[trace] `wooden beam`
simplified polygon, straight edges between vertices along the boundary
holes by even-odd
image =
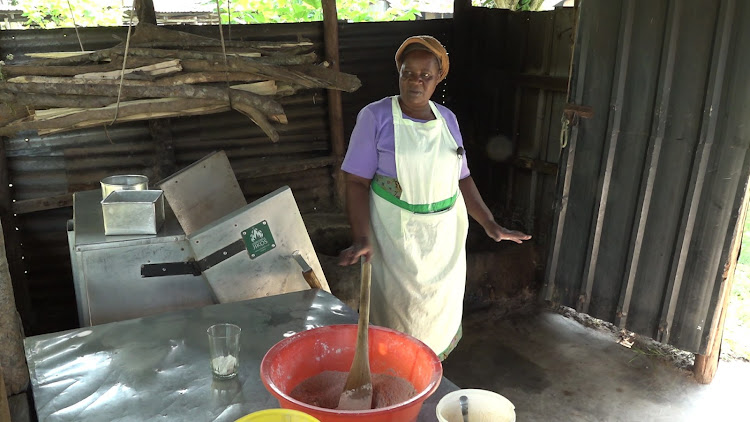
[[[29,115],[29,110],[37,109],[56,108],[93,108],[106,106],[117,101],[116,97],[92,96],[65,95],[53,94],[32,94],[26,93],[22,94],[7,92],[0,92],[0,102],[6,103],[0,106],[0,127]]]
[[[278,142],[279,138],[279,134],[272,125],[271,125],[266,116],[257,109],[249,105],[236,102],[232,103],[232,108],[251,119],[254,123],[262,129],[266,135],[270,138],[272,142]]]
[[[229,102],[194,98],[162,98],[158,99],[122,102],[116,115],[119,122],[181,116],[211,114],[229,110]],[[70,110],[70,112],[57,117],[31,121],[19,121],[0,128],[0,135],[6,135],[16,133],[23,130],[38,130],[41,135],[63,131],[110,124],[114,117],[115,105],[111,105],[103,108]]]
[[[0,94],[0,101],[4,102],[0,106],[0,127],[4,126],[12,122],[29,116],[29,109],[23,104],[13,102],[14,96],[10,94],[6,95]],[[0,142],[2,142],[1,138]]]
[[[344,175],[341,169],[345,151],[345,146],[341,92],[337,90],[328,89],[328,101],[329,127],[334,164],[335,192],[335,202],[341,209],[345,209],[345,184]],[[336,0],[321,0],[324,20],[324,34],[325,56],[334,72],[339,72],[340,68],[339,61],[339,44]]]
[[[146,75],[154,77],[158,76],[160,77],[165,75],[182,71],[182,67],[179,59],[172,59],[145,66],[131,67],[122,70],[115,70],[104,72],[91,72],[76,74],[74,78],[94,80],[103,79],[119,80],[121,77],[127,79],[132,74],[136,74],[142,77]]]
[[[41,76],[71,76],[82,73],[118,70],[122,68],[122,58],[117,57],[110,62],[98,64],[74,65],[58,65],[60,66],[28,64],[20,65],[6,65],[2,67],[2,72],[5,79],[20,76],[34,75]],[[133,57],[128,57],[127,64],[134,67],[142,66],[156,63],[163,60],[163,58]]]
[[[157,58],[161,59],[172,58],[181,59],[183,69],[190,72],[207,71],[232,71],[252,73],[271,79],[298,84],[306,88],[332,88],[352,92],[356,91],[361,86],[361,82],[356,76],[333,71],[327,68],[310,64],[315,58],[314,53],[299,55],[278,55],[255,58],[238,56],[230,56],[224,66],[224,57],[222,53],[192,51],[182,50],[169,50],[145,48],[128,48],[128,63],[132,58]],[[46,60],[29,63],[35,66],[64,66],[69,67],[73,65],[97,63],[106,60],[116,60],[124,54],[124,47],[117,46],[70,58],[55,60]]]
[[[241,102],[258,109],[268,115],[284,114],[282,106],[271,98],[256,95],[245,91],[231,90],[228,95],[226,88],[221,87],[186,85],[160,86],[143,86],[123,85],[121,91],[123,97],[127,99],[134,98],[174,98],[214,100],[228,102],[230,94],[234,103]],[[76,95],[117,96],[119,88],[117,84],[95,83],[90,83],[84,80],[56,78],[47,78],[46,82],[20,83],[0,83],[0,90],[18,93],[30,93]],[[31,80],[39,80],[34,77],[25,77]]]
[[[216,38],[211,38],[148,24],[139,23],[131,39],[131,47],[197,49],[208,51],[206,47],[221,47],[221,41]],[[310,40],[300,39],[296,41],[247,41],[225,40],[224,44],[228,53],[234,48],[241,49],[246,52],[251,51],[266,54],[282,52],[296,55],[299,49],[311,49],[314,45]]]
[[[241,180],[266,176],[292,173],[317,168],[327,167],[335,163],[333,157],[318,157],[320,158],[305,159],[292,161],[288,161],[276,163],[269,163],[261,165],[249,167],[243,170],[235,171],[237,179]]]
[[[17,201],[13,203],[12,207],[14,214],[24,214],[38,211],[62,208],[72,206],[73,202],[72,194],[70,193],[48,197]]]

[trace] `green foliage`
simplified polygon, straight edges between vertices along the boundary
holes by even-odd
[[[722,355],[728,355],[735,358],[750,360],[750,218],[746,218],[740,254],[734,277],[730,301],[727,313],[722,349]]]
[[[70,8],[67,0],[17,0],[17,4],[24,12],[28,26],[49,29],[64,27],[73,27],[73,16],[78,27],[92,26],[118,26],[122,24],[121,0],[70,0]],[[73,12],[71,16],[71,7]]]
[[[472,0],[472,4],[475,6],[480,6],[490,8],[498,8],[507,9],[515,11],[536,11],[540,9],[543,4],[543,0]]]
[[[227,13],[226,2],[221,3],[222,23],[229,23],[230,14],[232,24],[255,23],[279,23],[321,21],[323,17],[320,0],[234,0],[229,3],[231,13]],[[375,21],[414,20],[419,12],[411,6],[411,2],[404,0],[392,1],[389,9],[382,11],[373,6],[377,3],[370,0],[338,0],[337,5],[338,19],[352,22]],[[216,4],[208,0],[203,4]]]
[[[750,218],[746,218],[744,229],[742,237],[740,253],[739,259],[739,263],[742,264],[750,265]]]
[[[93,26],[119,26],[123,24],[123,0],[69,0],[73,11],[72,17],[67,0],[12,0],[18,3],[27,19],[26,26],[49,29],[74,26],[73,16],[78,27]],[[222,23],[228,23],[231,15],[232,24],[257,23],[275,23],[319,21],[323,19],[320,0],[229,0],[231,13],[227,13],[227,0],[220,0]],[[352,22],[375,21],[414,20],[419,13],[409,0],[389,0],[390,7],[383,11],[382,3],[375,0],[337,0],[338,19]],[[215,6],[216,0],[203,0],[203,4]],[[130,2],[124,4],[129,7]]]

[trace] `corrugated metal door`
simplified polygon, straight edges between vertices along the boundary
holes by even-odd
[[[594,108],[593,119],[573,119],[569,142],[563,151],[559,173],[552,247],[549,253],[544,298],[573,307],[627,329],[696,353],[704,353],[730,254],[730,246],[747,185],[750,160],[747,153],[750,142],[750,86],[745,78],[750,72],[750,2],[735,0],[582,1],[569,102]]]
[[[548,248],[559,151],[560,116],[565,105],[573,41],[574,9],[565,8],[544,12],[513,12],[509,10],[471,7],[460,11],[456,15],[455,49],[450,52],[452,63],[448,80],[455,98],[455,109],[465,144],[471,173],[485,201],[497,220],[506,227],[521,230],[534,236],[533,245],[542,255]],[[497,249],[491,242],[486,248]],[[543,271],[539,264],[539,280]],[[470,244],[469,249],[479,246]]]

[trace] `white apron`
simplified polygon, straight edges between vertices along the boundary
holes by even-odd
[[[426,343],[437,355],[445,351],[460,327],[466,274],[465,244],[468,230],[467,212],[458,185],[462,157],[457,154],[457,145],[442,116],[431,101],[430,106],[437,119],[423,123],[415,122],[403,118],[398,100],[395,95],[392,100],[395,140],[395,154],[397,177],[402,190],[400,207],[371,190],[370,210],[373,239],[371,310],[372,324],[388,327],[411,335]],[[418,207],[449,200],[456,196],[454,205],[443,211],[428,213],[411,212],[404,208],[410,205]]]

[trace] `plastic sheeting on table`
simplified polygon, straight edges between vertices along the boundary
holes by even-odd
[[[50,421],[144,421],[149,420],[172,421],[198,420],[205,421],[231,421],[257,410],[276,408],[280,405],[264,388],[259,376],[260,363],[267,350],[283,338],[300,331],[327,325],[357,323],[357,314],[333,296],[321,290],[308,290],[259,299],[210,306],[26,338],[25,343],[33,394],[39,420]],[[242,327],[239,376],[233,380],[221,381],[213,379],[209,365],[206,329],[217,322],[232,322]],[[419,421],[435,421],[435,404],[445,394],[458,388],[444,378],[440,388],[424,405]]]

